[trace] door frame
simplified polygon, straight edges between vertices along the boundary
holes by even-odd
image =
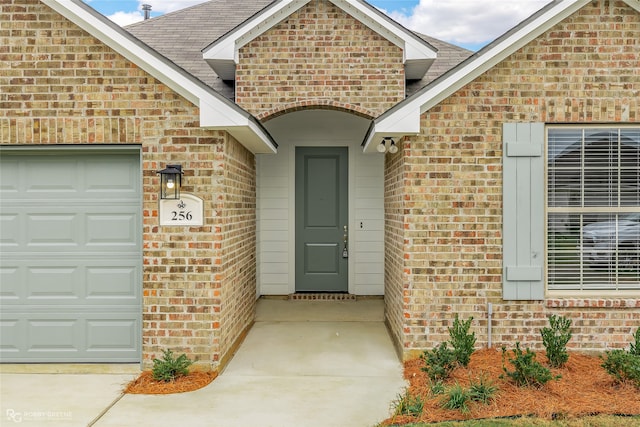
[[[347,290],[348,294],[355,294],[355,264],[356,252],[353,247],[354,213],[355,175],[354,173],[355,163],[354,148],[353,143],[348,141],[329,144],[322,142],[306,142],[302,144],[291,144],[288,148],[289,165],[291,165],[292,171],[289,175],[289,193],[291,195],[288,208],[290,221],[292,225],[289,229],[289,237],[288,235],[289,248],[293,248],[289,251],[289,277],[294,278],[289,283],[289,293],[292,294],[296,292],[295,285],[295,278],[296,260],[295,251],[296,235],[295,185],[296,147],[347,147],[348,151],[348,165],[347,169],[348,181],[348,234],[349,247],[348,270],[348,283]]]

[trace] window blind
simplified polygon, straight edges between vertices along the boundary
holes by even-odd
[[[549,127],[547,138],[547,272],[548,290],[611,290],[640,289],[640,128],[597,128]]]

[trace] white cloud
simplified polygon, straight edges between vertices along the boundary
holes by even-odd
[[[457,44],[464,44],[483,43],[493,40],[547,4],[551,0],[420,0],[419,4],[413,10],[411,15],[394,12],[390,13],[391,17],[410,29],[444,40]]]
[[[108,16],[108,18],[120,26],[124,26],[132,24],[136,22],[142,21],[144,18],[142,12],[138,11],[126,12],[122,11],[118,11],[113,14]]]
[[[412,9],[402,8],[402,12],[397,11],[388,13],[391,17],[410,29],[459,45],[482,45],[496,38],[541,8],[552,0],[420,0],[419,4]],[[132,6],[137,3],[137,11],[120,11],[107,16],[122,27],[143,20],[142,4],[148,4],[152,6],[152,15],[168,13],[196,5],[208,0],[134,0]]]

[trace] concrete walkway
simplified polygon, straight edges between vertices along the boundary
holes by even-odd
[[[64,426],[84,426],[91,422],[98,427],[154,426],[261,427],[338,427],[371,427],[388,416],[391,402],[406,385],[402,377],[402,367],[395,353],[383,322],[383,302],[379,300],[343,301],[297,301],[264,299],[259,301],[256,322],[239,350],[222,374],[206,388],[189,393],[158,396],[140,395],[119,395],[113,391],[129,380],[132,375],[86,375],[99,381],[99,387],[81,382],[65,383],[73,376],[2,374],[2,425],[12,425],[6,414],[26,414],[30,411],[60,411],[65,419],[34,420],[32,425]],[[48,389],[49,403],[40,400],[42,388]],[[20,387],[23,381],[32,383],[24,390]],[[30,425],[24,416],[22,424]]]

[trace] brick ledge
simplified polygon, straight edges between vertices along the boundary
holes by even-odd
[[[640,299],[634,298],[613,298],[609,299],[595,298],[555,298],[546,300],[546,307],[549,308],[630,308],[640,308]]]

